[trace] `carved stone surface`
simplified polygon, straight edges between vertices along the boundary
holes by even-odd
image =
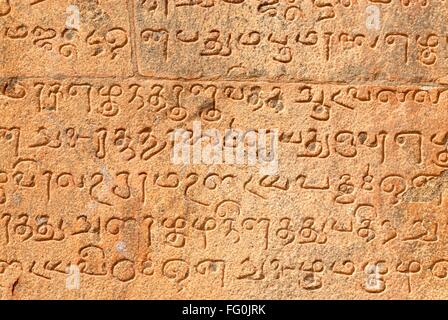
[[[448,226],[447,205],[448,169],[447,2],[443,0],[18,0],[0,0],[0,297],[4,299],[54,298],[159,299],[295,299],[350,298],[373,299],[414,298],[448,298]],[[237,150],[238,140],[227,144],[227,132],[244,132],[243,162],[231,161],[226,152]],[[177,136],[180,129],[189,136],[179,150]],[[175,158],[180,151],[188,152],[188,158]]]

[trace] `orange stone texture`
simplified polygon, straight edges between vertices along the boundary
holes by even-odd
[[[448,0],[0,0],[0,299],[448,299]],[[231,129],[254,133],[259,143],[266,134],[277,133],[266,143],[277,164],[268,173],[259,161],[211,161],[203,152],[211,145],[234,150],[216,137],[193,135],[199,124],[203,132],[214,132],[222,137]],[[201,152],[200,161],[175,161],[176,142],[172,135],[181,130],[191,135],[186,146]],[[243,153],[249,159],[251,143],[244,143]],[[255,155],[259,160],[263,151],[256,146]]]

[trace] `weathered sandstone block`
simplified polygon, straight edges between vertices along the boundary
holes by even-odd
[[[0,297],[4,299],[86,298],[91,299],[213,299],[288,299],[347,298],[378,299],[409,298],[448,298],[448,220],[447,213],[448,164],[447,7],[444,0],[128,0],[0,0]]]

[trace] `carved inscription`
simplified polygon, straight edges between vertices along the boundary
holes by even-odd
[[[448,278],[448,112],[446,2],[442,0],[305,0],[198,0],[148,1],[88,0],[62,1],[40,0],[0,1],[0,299],[53,298],[156,298],[175,299],[206,298],[310,299],[323,298],[447,298]],[[271,164],[269,174],[260,169],[261,164]]]

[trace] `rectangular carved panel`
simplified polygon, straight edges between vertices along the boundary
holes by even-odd
[[[81,76],[110,77],[118,75],[123,76],[132,75],[131,48],[130,33],[131,29],[126,1],[116,0],[101,0],[101,7],[94,1],[74,1],[26,0],[22,1],[2,0],[3,14],[0,10],[0,59],[2,76],[52,76],[56,77],[65,76]]]
[[[207,0],[203,1],[187,0],[168,1],[164,0],[138,1],[135,7],[137,51],[140,72],[145,76],[194,79],[241,79],[347,81],[384,79],[402,82],[435,81],[446,76],[446,58],[447,42],[444,24],[448,17],[445,1],[391,1],[313,0],[305,1]]]

